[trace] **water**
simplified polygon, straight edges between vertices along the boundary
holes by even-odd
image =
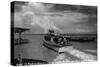
[[[53,51],[42,46],[43,40],[43,36],[45,35],[39,34],[35,34],[33,35],[22,35],[22,38],[28,39],[29,41],[29,43],[21,45],[18,45],[14,46],[14,54],[15,58],[19,58],[19,55],[21,55],[21,58],[36,59],[42,60],[46,61],[51,62],[56,58],[57,58],[57,57],[59,54]],[[73,44],[73,48],[79,50],[79,51],[83,51],[84,52],[92,55],[97,56],[97,42],[95,41],[91,41],[93,42],[83,42],[85,43],[77,42],[71,42],[69,43]],[[59,50],[58,48],[57,50]]]

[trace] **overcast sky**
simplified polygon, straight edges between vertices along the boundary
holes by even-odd
[[[96,34],[97,32],[97,7],[95,6],[89,6],[75,5],[59,4],[42,3],[37,3],[39,4],[35,3],[34,5],[30,4],[32,5],[31,7],[29,3],[20,2],[16,2],[15,4],[15,8],[13,9],[16,11],[11,13],[13,14],[14,12],[14,24],[16,27],[20,27],[29,28],[31,29],[31,33],[44,33],[44,28],[46,27],[43,27],[46,21],[47,22],[52,23],[58,28],[63,31],[61,32],[63,33],[73,33],[71,34],[78,33],[76,34],[85,33],[89,33]],[[23,14],[26,12],[31,12],[26,15],[24,17]],[[40,25],[35,22],[38,22],[36,21],[41,22],[41,25]],[[32,12],[35,13],[35,16],[32,16],[34,15],[30,13]],[[36,9],[35,7],[36,5]],[[40,19],[37,19],[38,18]]]

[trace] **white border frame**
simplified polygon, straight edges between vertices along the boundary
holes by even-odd
[[[0,22],[1,20],[0,25],[0,67],[6,67],[11,66],[10,63],[10,2],[13,1],[15,1],[13,0],[1,0],[0,3],[0,10],[1,8],[0,13]],[[98,11],[99,13],[100,1],[98,0],[15,0],[16,1],[25,1],[40,2],[53,3],[68,4],[85,5],[96,6],[98,6]],[[68,67],[77,67],[75,66],[80,67],[86,67],[84,66],[89,67],[95,67],[93,66],[98,67],[100,64],[99,63],[100,61],[99,60],[100,58],[99,57],[100,55],[98,54],[98,61],[96,62],[88,62],[74,63],[59,64],[54,64],[40,65],[36,65],[34,66],[48,67],[46,66],[50,67],[52,66],[55,67],[57,66],[60,67],[66,66],[65,67],[67,66]],[[99,32],[100,32],[99,29],[99,24],[100,26],[99,19],[100,15],[98,12],[98,32]],[[99,33],[98,34],[98,52],[99,54],[100,49],[99,48],[99,35],[100,37]]]

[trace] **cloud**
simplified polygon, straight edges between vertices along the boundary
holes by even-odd
[[[17,12],[15,12],[15,21],[14,19],[15,26],[24,27],[28,27],[30,28],[32,33],[43,33],[43,28],[41,32],[40,29],[41,31],[41,27],[38,25],[34,23],[37,21],[42,21],[42,24],[49,22],[48,21],[49,19],[50,21],[49,20],[50,23],[54,23],[54,25],[58,28],[62,30],[62,33],[68,33],[66,32],[77,33],[89,33],[93,32],[96,33],[96,29],[97,25],[96,27],[97,22],[96,20],[97,18],[95,14],[91,15],[90,13],[89,15],[87,14],[81,13],[83,12],[68,10],[70,9],[65,10],[64,8],[64,10],[60,10],[59,9],[61,8],[56,8],[56,9],[54,9],[55,5],[53,4],[45,4],[41,3],[43,4],[39,3],[38,4],[36,3],[29,3],[32,4],[36,4],[31,6],[29,5],[24,5],[29,7],[33,9],[30,9],[31,10],[34,12],[36,12],[36,14],[34,15],[38,16],[37,20],[35,16],[33,18],[31,13],[24,16],[24,17],[22,16],[23,12],[24,11],[22,10],[27,11],[29,10],[29,8],[25,10],[25,8],[22,9],[22,8]],[[32,6],[37,6],[37,8],[36,8]],[[58,9],[59,11],[57,11],[55,10]],[[80,9],[79,6],[78,9]]]

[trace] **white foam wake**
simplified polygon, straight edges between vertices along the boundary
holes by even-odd
[[[73,48],[74,47],[64,47],[62,48],[61,49],[60,47],[59,52],[66,52],[71,55],[72,55],[77,58],[80,58],[76,60],[72,60],[72,58],[63,53],[64,54],[59,54],[56,59],[54,59],[52,63],[60,63],[73,62],[78,62],[91,61],[96,61],[97,57],[95,56],[81,51]],[[80,60],[79,61],[79,59],[80,59]]]
[[[86,49],[87,50],[83,50],[85,51],[93,53],[97,53],[97,51],[96,50]]]

